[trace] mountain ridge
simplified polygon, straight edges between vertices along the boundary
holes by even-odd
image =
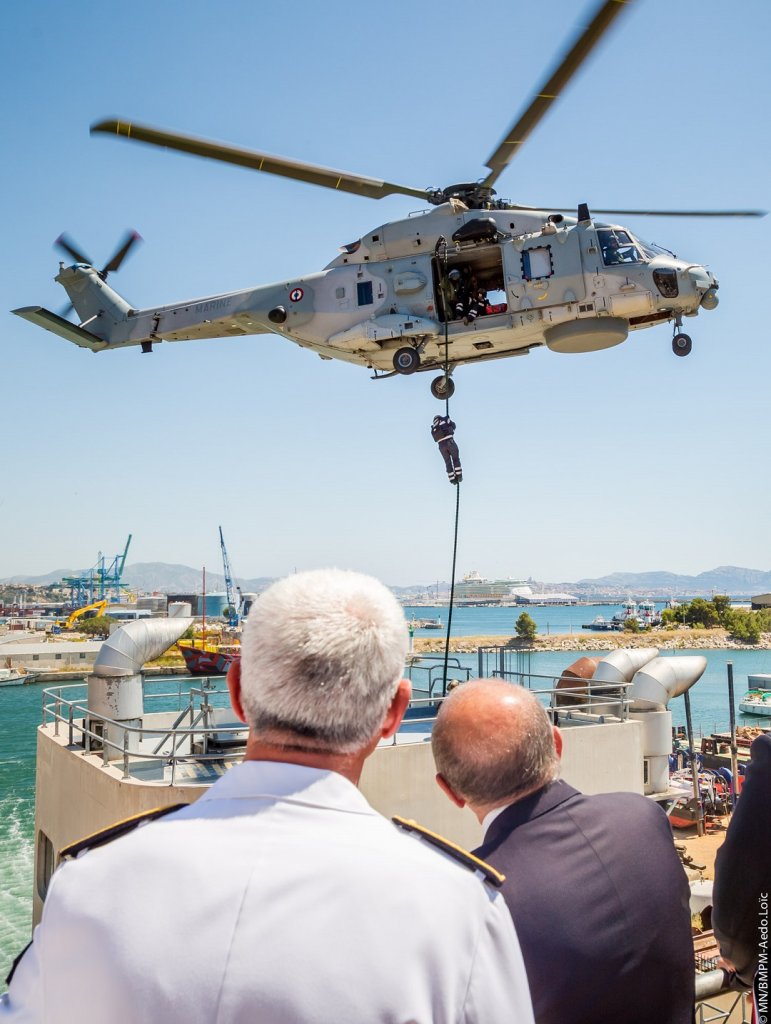
[[[534,587],[553,587],[581,592],[617,594],[622,593],[651,594],[655,592],[668,596],[719,593],[747,595],[771,591],[771,571],[732,566],[719,566],[695,575],[673,573],[667,570],[656,570],[644,572],[616,572],[598,577],[585,577],[578,580],[557,582],[533,581]],[[126,565],[122,580],[132,589],[149,592],[176,593],[200,593],[202,589],[202,570],[176,563],[146,562]],[[0,585],[48,585],[60,581],[63,576],[77,576],[87,570],[60,569],[38,576],[20,574],[0,580]],[[271,583],[275,577],[235,578],[234,583],[243,591],[258,592]],[[224,591],[225,581],[222,573],[206,572],[207,592]],[[395,593],[425,593],[428,588],[425,584],[390,586]],[[445,581],[441,586],[442,590],[450,589]]]

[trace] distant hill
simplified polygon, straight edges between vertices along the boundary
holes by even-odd
[[[540,588],[556,588],[580,595],[653,596],[702,595],[709,596],[712,592],[740,596],[771,592],[771,572],[731,566],[721,566],[693,576],[676,574],[664,570],[638,573],[616,572],[602,577],[581,579],[575,582],[563,581],[556,582],[540,581],[534,585]],[[123,580],[133,589],[146,592],[158,591],[164,593],[200,593],[202,588],[202,570],[183,565],[155,562],[126,565]],[[44,585],[57,582],[65,576],[75,576],[86,570],[61,569],[39,576],[19,575],[0,580],[0,584]],[[273,581],[271,577],[245,578],[235,577],[236,585],[246,592],[260,592]],[[207,571],[207,591],[225,591],[225,581],[221,573]],[[390,587],[397,596],[426,594],[425,584]],[[444,582],[440,588],[443,598],[450,588]]]
[[[771,571],[756,570],[732,566],[721,566],[694,576],[676,574],[666,571],[635,573],[616,572],[599,578],[578,580],[575,587],[600,591],[606,588],[611,592],[628,591],[637,594],[661,593],[677,595],[709,595],[712,591],[732,595],[748,595],[771,591]]]
[[[124,568],[123,581],[132,589],[148,592],[157,591],[167,593],[200,593],[202,588],[202,570],[183,565],[154,562],[156,563],[135,563]],[[62,569],[38,576],[19,575],[0,580],[0,584],[16,584],[45,585],[59,582],[63,577],[80,575],[88,571],[83,569]],[[249,579],[236,577],[235,582],[243,590],[249,592],[263,590],[273,579],[265,577]],[[220,573],[206,571],[207,592],[224,591],[225,587],[224,576]]]

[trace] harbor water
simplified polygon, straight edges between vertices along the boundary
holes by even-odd
[[[33,856],[36,729],[41,720],[43,685],[34,684],[0,689],[0,877],[0,977],[4,977],[14,957],[30,939]],[[707,671],[691,692],[692,715],[697,736],[728,727],[727,664],[733,662],[737,704],[747,689],[747,675],[771,671],[771,650],[697,650],[677,653],[702,653],[707,659]],[[511,636],[519,608],[466,608],[453,611],[453,635]],[[600,614],[609,619],[619,606],[571,608],[542,607],[527,609],[542,632],[559,633],[581,632],[581,624]],[[548,651],[532,655],[530,671],[538,676],[557,676],[579,654],[568,651]],[[446,618],[447,608],[406,608],[407,618]],[[177,691],[181,679],[168,680],[156,679],[146,685],[149,692]],[[671,702],[674,725],[685,725],[683,698]],[[453,656],[477,674],[477,656],[473,654]],[[736,708],[738,724],[750,722]],[[416,635],[442,635],[436,630],[420,631]],[[533,680],[536,687],[549,685],[547,681]]]
[[[611,604],[561,606],[555,605],[535,605],[508,607],[454,607],[452,617],[452,636],[457,637],[481,635],[509,637],[514,635],[515,622],[522,612],[526,611],[534,621],[539,635],[567,634],[587,635],[587,630],[582,629],[583,624],[591,623],[596,617],[602,617],[607,621],[623,611],[623,604]],[[404,610],[408,620],[440,620],[445,630],[448,616],[448,606],[406,606]],[[440,630],[419,628],[414,631],[416,636],[440,636]],[[664,603],[658,602],[654,604],[658,612],[665,607]]]

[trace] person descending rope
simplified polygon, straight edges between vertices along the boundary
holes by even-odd
[[[456,426],[449,416],[441,416],[437,415],[433,419],[431,430],[432,437],[437,443],[444,460],[450,482],[455,485],[459,484],[462,479],[462,472],[457,444],[454,438],[454,433]]]

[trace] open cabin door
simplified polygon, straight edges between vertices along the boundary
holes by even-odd
[[[502,245],[498,242],[467,246],[449,246],[446,258],[440,254],[433,258],[432,263],[434,289],[438,317],[443,322],[463,319],[463,309],[481,289],[494,307],[494,312],[505,312],[505,308],[497,308],[504,285],[504,273]],[[455,282],[450,278],[454,271]]]

